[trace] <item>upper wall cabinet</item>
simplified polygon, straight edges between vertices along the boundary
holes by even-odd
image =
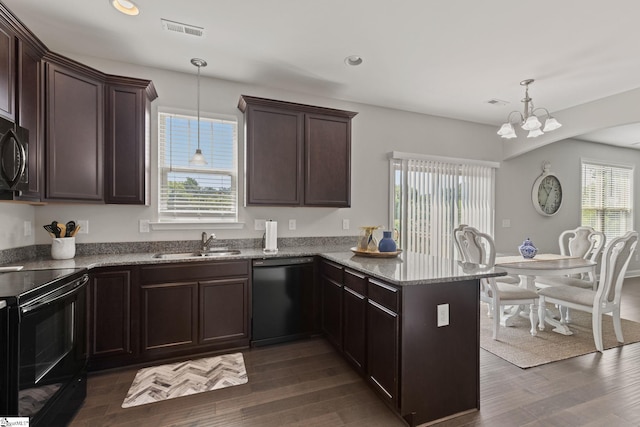
[[[245,160],[246,205],[350,207],[351,119],[358,113],[242,95],[238,107],[245,115]]]
[[[149,135],[151,101],[158,97],[152,82],[145,80],[111,76],[107,77],[106,96],[105,191],[105,202],[113,204],[148,204],[149,194],[148,187],[150,166],[149,161],[150,146]]]
[[[15,68],[16,58],[16,42],[15,33],[11,27],[4,22],[0,20],[0,115],[12,121],[15,120],[15,80],[16,72]]]
[[[76,200],[103,201],[104,130],[103,126],[104,102],[104,87],[100,75],[72,61],[53,55],[47,55],[46,60],[46,200]]]

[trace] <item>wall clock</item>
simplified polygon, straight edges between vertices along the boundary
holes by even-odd
[[[561,183],[559,179],[554,173],[550,172],[550,162],[544,161],[542,167],[543,172],[534,182],[532,190],[532,200],[534,207],[539,214],[546,216],[554,216],[559,210],[562,203],[563,196]]]

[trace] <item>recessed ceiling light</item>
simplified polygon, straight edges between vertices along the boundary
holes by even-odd
[[[137,6],[132,2],[128,0],[108,0],[114,8],[120,12],[127,15],[134,16],[138,15],[140,12]]]
[[[357,66],[361,64],[362,64],[363,60],[360,56],[356,55],[352,55],[347,57],[346,57],[344,61],[346,65],[353,66]]]

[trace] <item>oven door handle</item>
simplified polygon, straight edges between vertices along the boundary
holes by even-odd
[[[24,305],[20,307],[22,314],[26,314],[34,310],[61,300],[80,292],[89,280],[89,276],[85,274],[84,276],[67,285],[66,285],[53,295],[50,294]],[[61,294],[58,292],[71,288],[71,289]]]

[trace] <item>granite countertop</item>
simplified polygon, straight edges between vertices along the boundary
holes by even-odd
[[[506,273],[476,266],[462,265],[454,260],[409,252],[404,252],[393,258],[366,257],[357,255],[350,251],[348,247],[331,245],[333,246],[304,246],[280,248],[276,254],[264,254],[261,249],[241,249],[239,254],[224,256],[162,259],[154,257],[155,253],[134,253],[81,256],[66,260],[55,260],[48,258],[11,263],[11,265],[22,265],[25,270],[69,268],[93,268],[126,265],[159,264],[191,262],[212,262],[226,260],[281,258],[303,256],[319,256],[370,276],[401,286],[448,282],[505,275]]]

